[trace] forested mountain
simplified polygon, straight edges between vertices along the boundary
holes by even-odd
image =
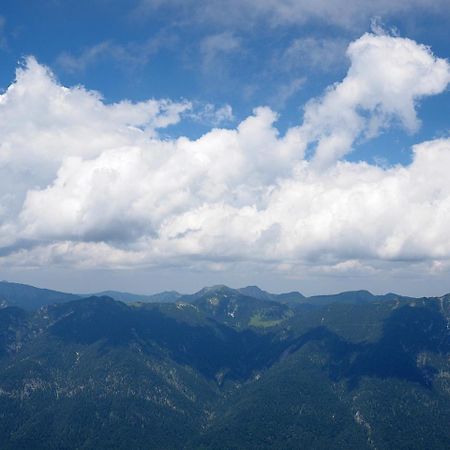
[[[37,309],[45,305],[50,304],[64,302],[74,300],[80,296],[72,294],[60,292],[52,290],[38,288],[23,284],[0,281],[0,307],[11,306],[17,306],[27,310],[32,310]]]
[[[249,286],[242,288],[234,289],[221,285],[206,287],[192,294],[182,294],[176,291],[166,291],[154,294],[139,294],[109,290],[91,294],[76,294],[38,288],[27,285],[2,281],[0,285],[0,307],[11,306],[18,306],[27,310],[33,310],[49,304],[66,302],[80,298],[86,298],[94,296],[101,297],[108,297],[126,303],[158,303],[193,302],[198,299],[222,294],[230,295],[236,298],[241,296],[254,299],[287,304],[294,306],[302,304],[323,305],[339,302],[344,303],[359,303],[370,302],[379,300],[412,299],[411,297],[405,297],[392,293],[384,295],[374,295],[367,291],[350,291],[337,294],[321,295],[306,297],[297,291],[275,294],[263,290],[256,286]]]
[[[13,306],[0,309],[0,440],[2,449],[180,448],[193,449],[288,448],[385,449],[448,449],[450,437],[450,297],[413,299],[390,295],[372,298],[364,294],[348,301],[287,304],[262,296],[252,297],[249,290],[238,291],[219,285],[173,303],[122,303],[107,297],[82,298],[26,311]]]
[[[167,291],[151,295],[128,293],[129,292],[109,291],[103,291],[98,293],[86,295],[82,297],[101,296],[99,297],[106,296],[118,301],[121,301],[126,303],[143,302],[153,303],[174,302],[182,298],[182,294],[175,291]]]

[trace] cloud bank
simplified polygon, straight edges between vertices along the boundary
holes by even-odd
[[[79,86],[68,88],[60,85],[50,71],[31,58],[17,72],[16,79],[0,97],[0,266],[141,267],[202,264],[218,268],[243,261],[289,271],[308,265],[330,273],[351,270],[380,270],[391,261],[424,262],[432,268],[443,267],[450,261],[450,182],[446,169],[450,166],[450,139],[444,138],[415,145],[411,165],[383,168],[363,162],[348,162],[344,158],[357,140],[370,138],[395,123],[412,132],[420,125],[415,108],[421,98],[445,91],[450,81],[450,64],[432,54],[431,50],[408,39],[367,33],[347,47],[350,67],[345,78],[305,105],[303,121],[281,136],[275,125],[278,115],[267,107],[260,107],[233,129],[214,128],[195,141],[183,136],[175,139],[161,138],[159,131],[189,116],[190,103],[159,100],[106,104],[99,94]]]

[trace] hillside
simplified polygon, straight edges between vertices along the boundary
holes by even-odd
[[[23,284],[0,281],[0,307],[11,306],[16,306],[28,310],[34,310],[48,304],[67,302],[79,298],[78,295],[51,290],[38,288]]]
[[[313,307],[305,304],[297,307],[247,296],[225,287],[206,290],[191,302],[126,304],[107,297],[91,297],[43,307],[36,311],[27,311],[14,307],[0,308],[0,405],[3,419],[0,423],[0,439],[4,449],[31,448],[162,448],[311,448],[444,449],[450,440],[450,297],[419,299],[386,298],[368,302],[334,303]]]

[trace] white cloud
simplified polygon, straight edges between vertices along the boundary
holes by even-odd
[[[265,20],[274,26],[282,24],[303,24],[313,20],[318,20],[345,28],[366,27],[369,20],[374,16],[389,17],[398,15],[436,13],[448,15],[449,13],[447,0],[346,0],[317,0],[313,2],[308,0],[166,0],[141,0],[138,8],[135,13],[140,17],[153,12],[158,8],[168,8],[172,7],[175,14],[184,16],[186,20],[222,23],[227,26],[236,25],[247,28],[257,21]]]
[[[226,56],[240,50],[241,46],[241,42],[239,38],[229,31],[226,32],[210,35],[204,38],[200,44],[200,49],[202,60],[204,70],[212,70],[217,69],[216,65],[221,65],[220,63],[224,56]]]
[[[288,100],[298,93],[303,87],[306,81],[305,77],[297,77],[277,88],[271,100],[271,105],[277,108],[283,108]]]
[[[261,1],[251,0],[246,1],[255,8],[262,14],[271,14],[273,23],[304,23],[312,19],[319,19],[329,23],[344,27],[353,27],[363,24],[370,18],[374,16],[387,16],[422,11],[428,12],[445,11],[446,5],[446,0],[398,0],[394,1],[386,0],[379,0],[375,2],[368,0],[317,0],[313,2],[306,0],[265,0]]]
[[[116,47],[110,42],[104,41],[85,49],[77,56],[67,52],[64,52],[59,55],[56,63],[68,72],[82,72],[90,65],[96,62],[101,58],[105,56],[112,56],[117,57],[119,55],[123,56],[122,47]]]
[[[156,130],[179,121],[191,104],[151,100],[139,103],[104,104],[99,94],[80,87],[66,88],[58,84],[50,72],[31,58],[18,72],[16,80],[0,98],[0,226],[1,264],[33,266],[51,265],[124,267],[203,263],[218,267],[240,261],[266,265],[281,270],[295,271],[297,267],[313,266],[319,273],[370,272],[396,260],[411,264],[422,261],[435,268],[445,266],[450,259],[450,180],[446,172],[450,164],[450,139],[435,140],[415,146],[411,165],[383,168],[365,163],[352,163],[341,160],[357,139],[377,132],[396,120],[412,131],[419,125],[414,106],[424,96],[442,92],[450,81],[449,63],[434,57],[429,49],[404,38],[366,34],[349,46],[350,68],[345,80],[329,88],[322,97],[306,104],[304,122],[281,136],[274,125],[278,115],[268,108],[258,108],[234,129],[213,129],[197,140],[160,138]],[[317,144],[312,159],[304,156],[307,149]]]
[[[442,59],[435,58],[428,47],[419,45],[413,41],[384,35],[366,34],[348,46],[347,53],[351,63],[348,73],[343,81],[331,87],[322,98],[312,100],[305,108],[305,117],[301,132],[305,133],[307,142],[316,141],[315,162],[320,165],[329,164],[349,152],[355,139],[363,133],[368,137],[372,137],[394,120],[398,120],[408,130],[412,132],[416,130],[420,123],[416,116],[415,105],[422,97],[442,93],[450,81],[450,72],[448,63]]]
[[[110,105],[104,104],[99,94],[79,87],[69,89],[59,85],[48,70],[39,64],[32,58],[28,58],[24,67],[18,69],[16,80],[0,98],[0,174],[0,217],[9,217],[13,219],[22,207],[22,203],[28,190],[44,188],[53,182],[57,172],[66,159],[74,157],[85,159],[98,157],[103,151],[128,146],[131,142],[136,146],[142,145],[152,137],[156,137],[156,130],[178,122],[182,113],[190,108],[190,103],[175,103],[165,100],[160,101],[150,100],[134,104],[126,101]]]
[[[315,70],[325,71],[329,71],[335,68],[341,68],[345,60],[345,53],[348,43],[344,38],[324,38],[304,37],[295,39],[289,45],[280,56],[276,62],[279,65],[286,71],[298,70],[305,67],[309,67]]]
[[[188,115],[192,119],[197,122],[202,123],[208,125],[217,126],[221,124],[233,122],[234,118],[232,107],[228,104],[218,107],[210,103],[205,104],[200,104],[196,107],[192,113]]]
[[[145,65],[149,62],[150,58],[156,54],[161,48],[173,45],[176,40],[175,36],[166,36],[162,34],[141,43],[137,43],[131,42],[125,45],[118,44],[110,40],[101,42],[85,48],[77,54],[66,52],[61,53],[56,60],[57,65],[67,72],[72,73],[83,72],[89,67],[98,63],[106,59],[116,61],[123,68],[130,69]]]

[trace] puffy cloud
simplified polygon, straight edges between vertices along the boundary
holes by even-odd
[[[444,267],[450,259],[450,180],[445,171],[450,164],[450,139],[439,139],[414,146],[411,165],[384,168],[362,162],[352,163],[342,159],[357,138],[374,134],[394,120],[413,130],[418,126],[414,105],[424,96],[443,92],[450,80],[448,62],[434,57],[429,49],[404,38],[368,34],[349,45],[350,68],[346,78],[306,105],[303,123],[281,135],[275,127],[277,116],[270,108],[258,108],[234,129],[215,128],[196,140],[160,138],[157,130],[177,122],[192,105],[153,100],[137,103],[104,104],[99,94],[80,87],[63,88],[46,68],[31,59],[17,72],[17,79],[0,98],[0,232],[0,264],[38,266],[51,264],[86,267],[93,266],[122,267],[204,263],[219,268],[242,260],[288,271],[310,264],[320,273],[372,272],[393,261],[428,262],[431,268]],[[316,145],[312,159],[305,151]]]
[[[182,113],[190,108],[190,103],[175,103],[165,100],[160,101],[152,100],[133,104],[127,101],[109,105],[104,104],[99,94],[80,87],[66,88],[58,84],[48,69],[40,65],[32,58],[28,58],[25,66],[18,69],[16,80],[0,98],[0,137],[0,216],[4,227],[8,217],[13,221],[20,210],[28,190],[44,188],[53,182],[55,175],[65,160],[72,157],[85,158],[96,158],[105,150],[127,146],[131,142],[135,145],[142,145],[157,134],[156,130],[178,122]]]
[[[386,35],[366,34],[348,46],[347,53],[351,63],[350,68],[344,80],[329,89],[322,98],[313,100],[305,107],[305,119],[302,128],[308,142],[317,141],[315,160],[319,165],[329,164],[347,153],[355,139],[363,133],[369,137],[376,135],[380,129],[391,123],[393,119],[397,119],[410,131],[415,131],[419,125],[415,109],[416,102],[425,96],[433,95],[443,92],[450,81],[450,70],[447,61],[434,57],[429,48],[418,44],[411,40],[391,37]]]
[[[232,108],[228,103],[218,108],[214,104],[208,103],[197,108],[197,110],[187,116],[195,121],[201,123],[209,125],[217,126],[224,123],[229,123],[233,121],[234,117]]]

